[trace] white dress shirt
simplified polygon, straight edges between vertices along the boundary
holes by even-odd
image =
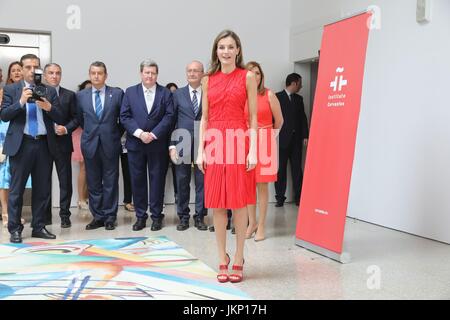
[[[155,98],[157,85],[156,84],[150,88],[147,89],[142,83],[142,87],[146,105],[148,114],[150,114]],[[133,134],[135,137],[140,138],[140,135],[144,132],[143,130],[139,128]],[[158,139],[157,138],[151,131],[150,133],[154,139]]]
[[[287,90],[285,88],[285,91],[288,96],[289,100],[291,100],[291,97],[292,93],[291,93]]]
[[[149,114],[151,112],[155,97],[156,89],[156,84],[150,88],[147,89],[144,85],[142,85],[144,96],[148,113]]]

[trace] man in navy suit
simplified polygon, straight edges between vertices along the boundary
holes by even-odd
[[[192,163],[195,163],[197,150],[194,146],[194,131],[198,133],[198,130],[194,130],[195,124],[198,124],[201,119],[201,101],[202,97],[201,84],[201,80],[204,74],[203,64],[198,61],[192,61],[186,68],[188,85],[175,91],[173,95],[175,119],[175,129],[169,151],[172,161],[176,166],[176,179],[178,192],[177,211],[180,221],[177,230],[183,231],[189,228],[190,211],[189,207],[190,193],[190,186],[192,167]],[[196,197],[195,195],[195,205],[194,226],[199,230],[207,230],[207,226],[204,222],[204,216],[208,213],[204,205],[204,175],[195,164],[194,168]],[[179,142],[182,136],[182,143]],[[195,137],[197,142],[199,137]]]
[[[40,66],[40,59],[33,54],[25,54],[20,60],[23,70],[23,81],[4,87],[4,97],[0,112],[0,116],[3,121],[10,121],[3,150],[4,155],[9,156],[11,176],[11,181],[8,205],[8,229],[11,235],[10,239],[11,243],[21,243],[23,227],[21,219],[24,190],[29,174],[32,178],[32,237],[47,239],[57,238],[45,228],[45,214],[50,200],[52,156],[56,155],[56,137],[54,127],[54,122],[59,123],[63,121],[57,94],[54,88],[46,86],[46,96],[36,100],[33,96],[33,87],[35,88],[35,76]]]
[[[119,117],[123,94],[122,89],[106,86],[107,72],[106,65],[102,62],[97,61],[90,64],[89,75],[93,88],[87,88],[77,93],[77,119],[83,130],[81,138],[81,150],[85,161],[87,182],[89,197],[89,208],[94,218],[86,227],[86,231],[103,227],[107,230],[114,230],[118,211],[118,193],[119,159],[121,151],[121,140]]]
[[[61,228],[67,228],[71,227],[70,215],[71,217],[70,207],[72,195],[72,176],[71,155],[73,151],[72,137],[72,133],[78,126],[78,122],[76,119],[76,98],[74,92],[60,86],[62,75],[62,70],[61,66],[55,63],[49,63],[44,68],[44,78],[47,84],[55,88],[60,102],[60,106],[64,115],[64,121],[60,123],[55,123],[56,141],[57,151],[54,160],[59,181],[60,197],[60,210],[59,214],[61,219]],[[47,211],[47,221],[51,223],[51,202]]]
[[[308,141],[308,123],[304,108],[303,97],[297,94],[302,87],[302,79],[300,75],[296,73],[292,73],[286,77],[286,89],[275,94],[280,102],[284,123],[280,131],[279,138],[279,161],[278,178],[275,183],[276,197],[276,207],[282,207],[286,198],[285,195],[287,184],[287,167],[288,161],[290,161],[292,178],[292,184],[295,204],[299,207],[303,177],[302,166],[302,154],[303,146],[306,146]]]
[[[169,89],[157,84],[158,66],[154,61],[145,60],[140,64],[141,80],[140,84],[127,88],[122,104],[120,119],[127,132],[126,147],[128,151],[129,166],[137,221],[133,226],[134,231],[142,230],[146,225],[146,221],[148,217],[147,211],[149,204],[152,222],[151,231],[161,230],[164,216],[162,212],[165,186],[165,174],[167,170],[167,151],[170,134],[173,124],[173,107],[172,94]],[[148,190],[148,182],[150,182],[150,194]]]

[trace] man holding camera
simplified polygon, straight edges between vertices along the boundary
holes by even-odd
[[[23,69],[23,81],[4,87],[4,97],[0,111],[0,118],[4,121],[10,121],[3,151],[9,157],[11,174],[11,181],[8,206],[8,229],[11,235],[10,239],[11,243],[21,243],[23,226],[20,219],[22,211],[23,195],[27,178],[31,174],[32,179],[32,237],[47,239],[57,238],[45,228],[45,213],[49,203],[51,188],[51,174],[52,158],[56,151],[56,137],[53,122],[60,123],[64,120],[59,105],[57,94],[54,88],[42,84],[42,70],[40,70],[40,60],[35,54],[26,54],[20,59]]]

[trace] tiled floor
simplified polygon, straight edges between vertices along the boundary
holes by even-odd
[[[276,208],[270,203],[267,224],[267,239],[261,242],[247,241],[245,251],[246,264],[244,268],[245,280],[236,286],[255,299],[450,299],[450,245],[425,239],[351,219],[347,220],[345,240],[346,251],[351,252],[352,262],[344,265],[296,246],[294,237],[298,207],[288,204],[281,208]],[[176,231],[178,221],[173,204],[165,207],[165,227],[160,231],[152,233],[148,227],[140,232],[132,232],[131,227],[134,222],[134,216],[120,208],[117,228],[113,232],[100,229],[89,231],[84,229],[90,218],[81,216],[77,209],[73,209],[72,229],[60,229],[59,224],[58,210],[54,209],[54,225],[48,228],[57,235],[59,240],[63,240],[163,235],[176,242],[211,267],[217,269],[216,247],[214,233],[207,231],[199,231],[192,226],[184,232]],[[28,222],[23,233],[24,241],[30,240],[31,231]],[[0,233],[0,242],[7,242],[10,236],[5,228]],[[235,237],[229,233],[228,251],[233,252]],[[29,220],[29,208],[25,208],[25,216]],[[212,225],[211,212],[206,221]]]

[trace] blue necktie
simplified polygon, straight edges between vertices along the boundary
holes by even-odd
[[[95,92],[95,111],[98,119],[100,119],[102,114],[103,108],[102,103],[100,97],[100,92],[101,91],[97,90]]]
[[[192,101],[193,107],[194,115],[197,116],[199,110],[199,106],[196,94],[198,92],[195,90],[193,90],[193,97]]]
[[[32,103],[28,103],[28,130],[30,135],[34,137],[36,137],[38,133],[37,111],[37,107],[35,103],[34,102]]]

